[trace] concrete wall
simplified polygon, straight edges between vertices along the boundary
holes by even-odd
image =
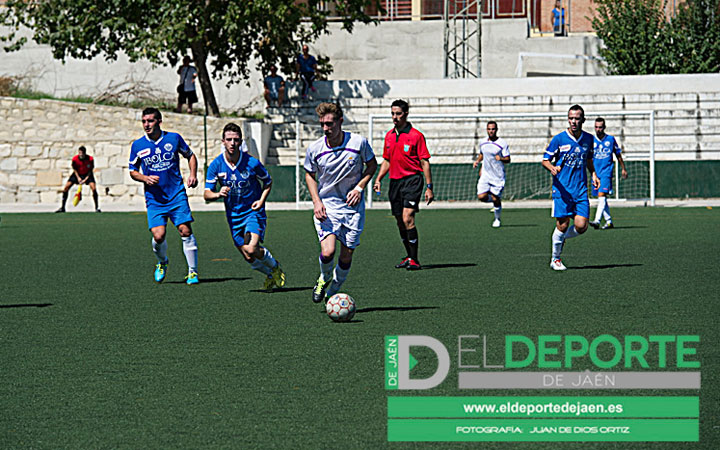
[[[59,204],[61,188],[72,173],[70,161],[82,144],[95,159],[95,174],[102,200],[100,205],[115,204],[142,207],[144,202],[142,185],[130,179],[127,167],[131,142],[143,135],[138,111],[130,109],[47,100],[29,100],[0,97],[0,123],[4,124],[0,131],[0,204]],[[199,179],[204,179],[204,130],[202,117],[177,114],[164,114],[163,129],[180,132],[199,158]],[[208,159],[211,160],[221,152],[220,133],[227,119],[208,118]],[[200,197],[203,189],[202,182],[199,187],[187,191],[191,196]],[[187,175],[187,162],[182,162],[182,172]],[[92,204],[88,198],[83,204]]]
[[[331,80],[377,80],[442,79],[444,71],[443,21],[404,21],[400,22],[383,22],[376,26],[357,24],[352,35],[340,29],[340,24],[330,23],[330,35],[321,37],[316,44],[311,45],[311,53],[328,55],[335,69]],[[175,89],[178,79],[175,68],[156,66],[145,61],[131,63],[126,56],[120,55],[116,61],[106,61],[99,56],[89,61],[68,58],[65,64],[53,59],[49,48],[29,41],[21,52],[5,53],[0,47],[0,76],[18,76],[24,78],[32,88],[58,97],[95,96],[104,92],[115,92],[132,87],[137,91],[144,91],[157,98],[172,101],[176,99]],[[503,77],[514,77],[520,52],[531,52],[573,54],[592,54],[595,42],[592,38],[583,36],[558,39],[544,38],[528,38],[527,20],[483,21],[483,76],[488,78]],[[264,111],[261,88],[261,73],[252,71],[249,86],[244,83],[228,86],[226,79],[213,80],[213,85],[216,97],[222,109],[233,111],[244,109],[252,111]],[[523,75],[529,72],[556,74],[589,75],[600,73],[596,66],[579,61],[564,61],[527,58]],[[297,85],[289,83],[289,96],[297,99]]]

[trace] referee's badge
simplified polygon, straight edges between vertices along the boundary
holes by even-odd
[[[410,148],[410,146],[406,144],[404,146],[404,152],[409,152]]]

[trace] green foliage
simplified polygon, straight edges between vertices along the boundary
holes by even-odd
[[[606,60],[608,72],[615,75],[690,73],[716,72],[720,67],[720,20],[717,0],[688,0],[680,5],[677,16],[671,20],[666,16],[667,0],[594,0],[597,5],[597,14],[591,24],[605,45],[599,49],[600,55]]]
[[[69,57],[87,59],[102,55],[107,60],[116,60],[120,53],[125,53],[131,61],[145,59],[157,64],[175,66],[184,55],[191,51],[205,97],[212,93],[210,78],[226,77],[231,84],[248,79],[251,67],[258,66],[264,72],[275,63],[286,73],[294,73],[294,61],[302,43],[310,43],[327,31],[328,14],[321,6],[328,3],[335,4],[335,13],[343,18],[343,27],[351,32],[354,22],[370,23],[374,20],[363,11],[366,6],[380,4],[379,0],[339,0],[332,2],[309,0],[300,3],[284,0],[233,1],[229,0],[48,0],[37,2],[22,0],[6,0],[6,9],[0,10],[0,24],[9,27],[10,32],[0,37],[8,51],[20,49],[28,39],[16,33],[22,26],[32,30],[32,38],[36,43],[49,45],[55,58],[64,61]],[[211,66],[211,73],[207,72],[206,65]]]
[[[684,3],[680,4],[677,16],[672,20],[674,55],[677,61],[677,73],[710,73],[720,71],[720,2],[716,0],[690,0]]]

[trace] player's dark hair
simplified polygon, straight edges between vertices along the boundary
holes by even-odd
[[[406,101],[401,99],[396,99],[398,100],[393,101],[391,105],[391,109],[393,107],[399,107],[404,113],[408,113],[410,104]]]
[[[85,146],[82,146],[82,145],[77,149],[84,152],[86,152],[86,150]]]
[[[158,120],[162,120],[162,115],[160,111],[156,108],[152,107],[147,107],[142,111],[142,115],[144,116],[148,115],[152,115]]]
[[[492,120],[487,122],[487,126],[493,125],[497,128],[498,126],[496,121],[495,121]]]
[[[569,108],[569,111],[579,111],[582,113],[583,119],[585,116],[584,109],[579,105],[577,103]]]
[[[600,122],[605,126],[605,119],[601,117],[599,117],[595,119],[595,123]]]
[[[238,133],[240,138],[242,139],[242,132],[241,127],[236,124],[231,122],[225,125],[222,132],[222,139],[226,138],[225,137],[226,132],[233,132]]]
[[[316,108],[316,112],[319,117],[322,117],[328,114],[333,114],[334,118],[337,120],[343,117],[343,112],[341,107],[336,103],[332,103],[324,102],[319,104]]]

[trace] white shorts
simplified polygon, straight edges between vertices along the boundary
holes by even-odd
[[[317,218],[313,216],[313,218],[319,241],[321,241],[331,234],[335,235],[340,242],[348,248],[353,249],[359,245],[360,236],[364,228],[365,214],[364,210],[354,213],[340,213],[326,209],[327,219],[321,222]]]
[[[477,186],[477,195],[489,192],[493,195],[500,198],[504,189],[505,181],[490,180],[481,176],[478,181]]]

